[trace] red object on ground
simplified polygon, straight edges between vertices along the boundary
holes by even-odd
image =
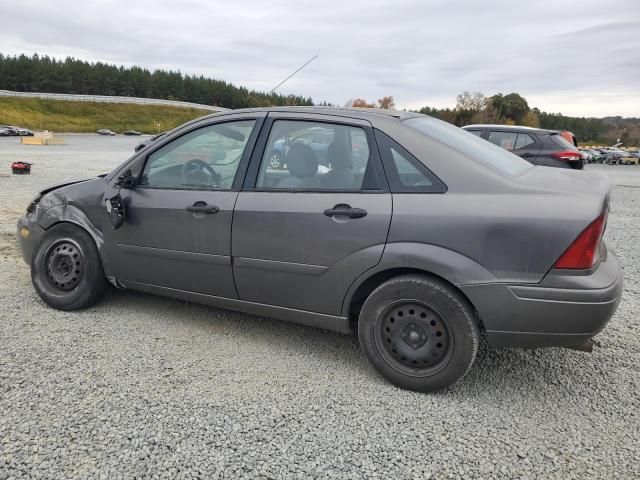
[[[19,162],[13,162],[11,165],[12,173],[15,174],[30,174],[30,172],[32,164],[27,162],[23,162],[17,161]]]

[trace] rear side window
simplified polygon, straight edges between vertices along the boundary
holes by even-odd
[[[356,126],[302,120],[276,120],[273,124],[261,164],[256,186],[260,189],[291,190],[301,191],[314,190],[334,190],[353,191],[377,189],[378,184],[370,157],[370,150],[365,131],[361,128]],[[278,159],[277,165],[271,161],[274,157]]]
[[[527,134],[519,133],[517,139],[515,146],[515,149],[519,149],[524,148],[530,145],[535,143],[534,139],[529,135]]]
[[[397,193],[442,193],[446,192],[446,187],[443,182],[434,175],[431,171],[412,155],[390,137],[380,131],[376,131],[376,135],[381,151],[386,172],[392,192]]]
[[[518,134],[513,132],[491,131],[489,134],[488,141],[506,150],[511,151],[515,149]]]

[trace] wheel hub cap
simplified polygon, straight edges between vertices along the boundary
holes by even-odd
[[[82,253],[78,246],[74,243],[70,241],[60,241],[52,246],[48,254],[46,262],[47,268],[47,276],[53,286],[62,291],[69,291],[74,289],[79,283],[82,277],[84,266],[84,261]]]
[[[439,314],[428,306],[418,302],[403,302],[392,305],[383,315],[378,336],[385,352],[393,361],[414,371],[431,369],[446,357],[451,343],[449,331]]]

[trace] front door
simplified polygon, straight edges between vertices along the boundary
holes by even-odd
[[[150,285],[237,299],[231,268],[231,225],[234,205],[238,196],[237,181],[250,152],[249,144],[253,142],[256,119],[247,118],[202,126],[169,141],[148,155],[143,169],[134,188],[121,192],[127,206],[126,220],[119,229],[109,231],[107,242],[117,279],[126,285],[142,287]]]
[[[239,195],[234,214],[232,245],[235,281],[240,299],[255,302],[340,316],[346,290],[356,278],[379,262],[384,248],[391,217],[391,201],[369,123],[355,121],[351,124],[337,123],[345,120],[319,115],[302,116],[296,119],[284,114],[270,114],[265,128],[270,131],[263,148],[262,159],[254,157],[244,190]],[[268,161],[275,145],[287,143],[285,170],[271,168]],[[295,140],[304,137],[305,131],[322,132],[327,144],[318,148]],[[319,149],[324,153],[322,160],[318,154]]]

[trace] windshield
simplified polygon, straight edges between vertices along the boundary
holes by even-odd
[[[427,116],[409,118],[403,122],[409,126],[465,155],[470,159],[480,163],[503,175],[516,177],[533,167],[530,163],[515,155],[471,133],[446,122]]]

